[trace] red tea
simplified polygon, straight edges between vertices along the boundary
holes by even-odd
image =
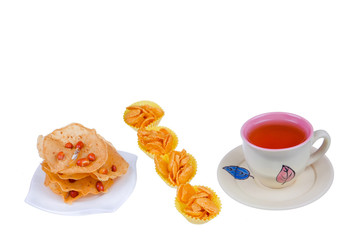
[[[271,123],[265,124],[257,127],[250,131],[248,135],[248,141],[255,145],[263,148],[276,149],[287,148],[295,146],[305,141],[307,137],[304,130],[296,126],[288,124]]]

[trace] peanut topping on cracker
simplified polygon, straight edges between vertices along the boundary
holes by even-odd
[[[65,154],[63,152],[59,152],[57,155],[57,159],[59,160],[63,160],[65,158]]]
[[[72,149],[73,148],[73,144],[71,142],[67,142],[65,145],[65,148],[69,148]]]

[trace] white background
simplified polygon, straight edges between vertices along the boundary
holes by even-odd
[[[4,1],[0,1],[0,28],[1,180],[0,214],[2,235],[12,239],[26,238],[47,239],[133,239],[137,237],[166,239],[200,239],[212,237],[227,239],[317,239],[358,237],[359,185],[359,92],[360,41],[360,10],[358,1],[307,1],[210,1],[187,0],[179,1],[75,1]],[[251,116],[270,111],[286,111],[298,114],[308,119],[316,129],[326,129],[332,137],[332,144],[327,154],[335,169],[335,179],[329,191],[318,201],[298,209],[282,211],[270,211],[251,208],[234,201],[221,189],[216,176],[217,166],[225,154],[242,143],[239,134],[241,125]],[[134,192],[123,206],[113,213],[71,217],[44,212],[24,203],[34,171],[41,161],[36,150],[36,137],[73,122],[78,122],[96,130],[119,149],[138,155],[138,180]],[[180,140],[178,149],[184,148],[195,156],[198,162],[198,171],[192,183],[212,187],[221,198],[223,207],[219,216],[204,225],[192,225],[174,207],[175,189],[170,188],[155,174],[153,162],[137,147],[136,133],[122,121],[122,115],[127,105],[145,99],[157,102],[166,112],[161,124],[175,130]]]

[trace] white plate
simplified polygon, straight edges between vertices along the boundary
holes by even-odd
[[[135,188],[137,176],[136,171],[136,166],[137,156],[128,152],[117,151],[130,165],[126,174],[116,179],[113,185],[109,188],[107,193],[94,195],[89,195],[74,202],[71,205],[64,203],[62,196],[53,193],[49,188],[44,185],[45,175],[41,168],[41,165],[37,168],[33,176],[28,194],[25,200],[26,203],[42,210],[58,214],[67,215],[81,215],[111,212],[116,211],[128,198]]]
[[[281,189],[272,189],[264,186],[256,181],[253,177],[249,177],[244,180],[235,179],[231,174],[226,171],[223,167],[228,166],[237,166],[249,170],[243,154],[242,146],[240,145],[231,151],[223,158],[218,167],[217,174],[219,183],[223,190],[232,198],[239,202],[249,206],[262,209],[279,210],[298,208],[306,205],[318,199],[326,193],[332,184],[334,176],[333,168],[329,159],[325,156],[320,159],[312,165],[306,168],[305,170],[291,186]]]

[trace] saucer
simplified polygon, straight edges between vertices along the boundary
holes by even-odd
[[[275,189],[269,188],[256,181],[256,179],[252,176],[244,157],[242,146],[241,145],[228,152],[218,166],[217,174],[219,183],[222,188],[230,197],[239,202],[252,207],[271,210],[283,210],[301,207],[314,202],[325,194],[331,186],[334,178],[334,173],[332,165],[328,158],[324,156],[313,164],[307,167],[304,172],[300,175],[292,185],[288,187],[280,189]],[[227,166],[237,166],[241,171],[241,176],[236,179],[227,171],[223,168]],[[313,148],[313,152],[317,149]]]

